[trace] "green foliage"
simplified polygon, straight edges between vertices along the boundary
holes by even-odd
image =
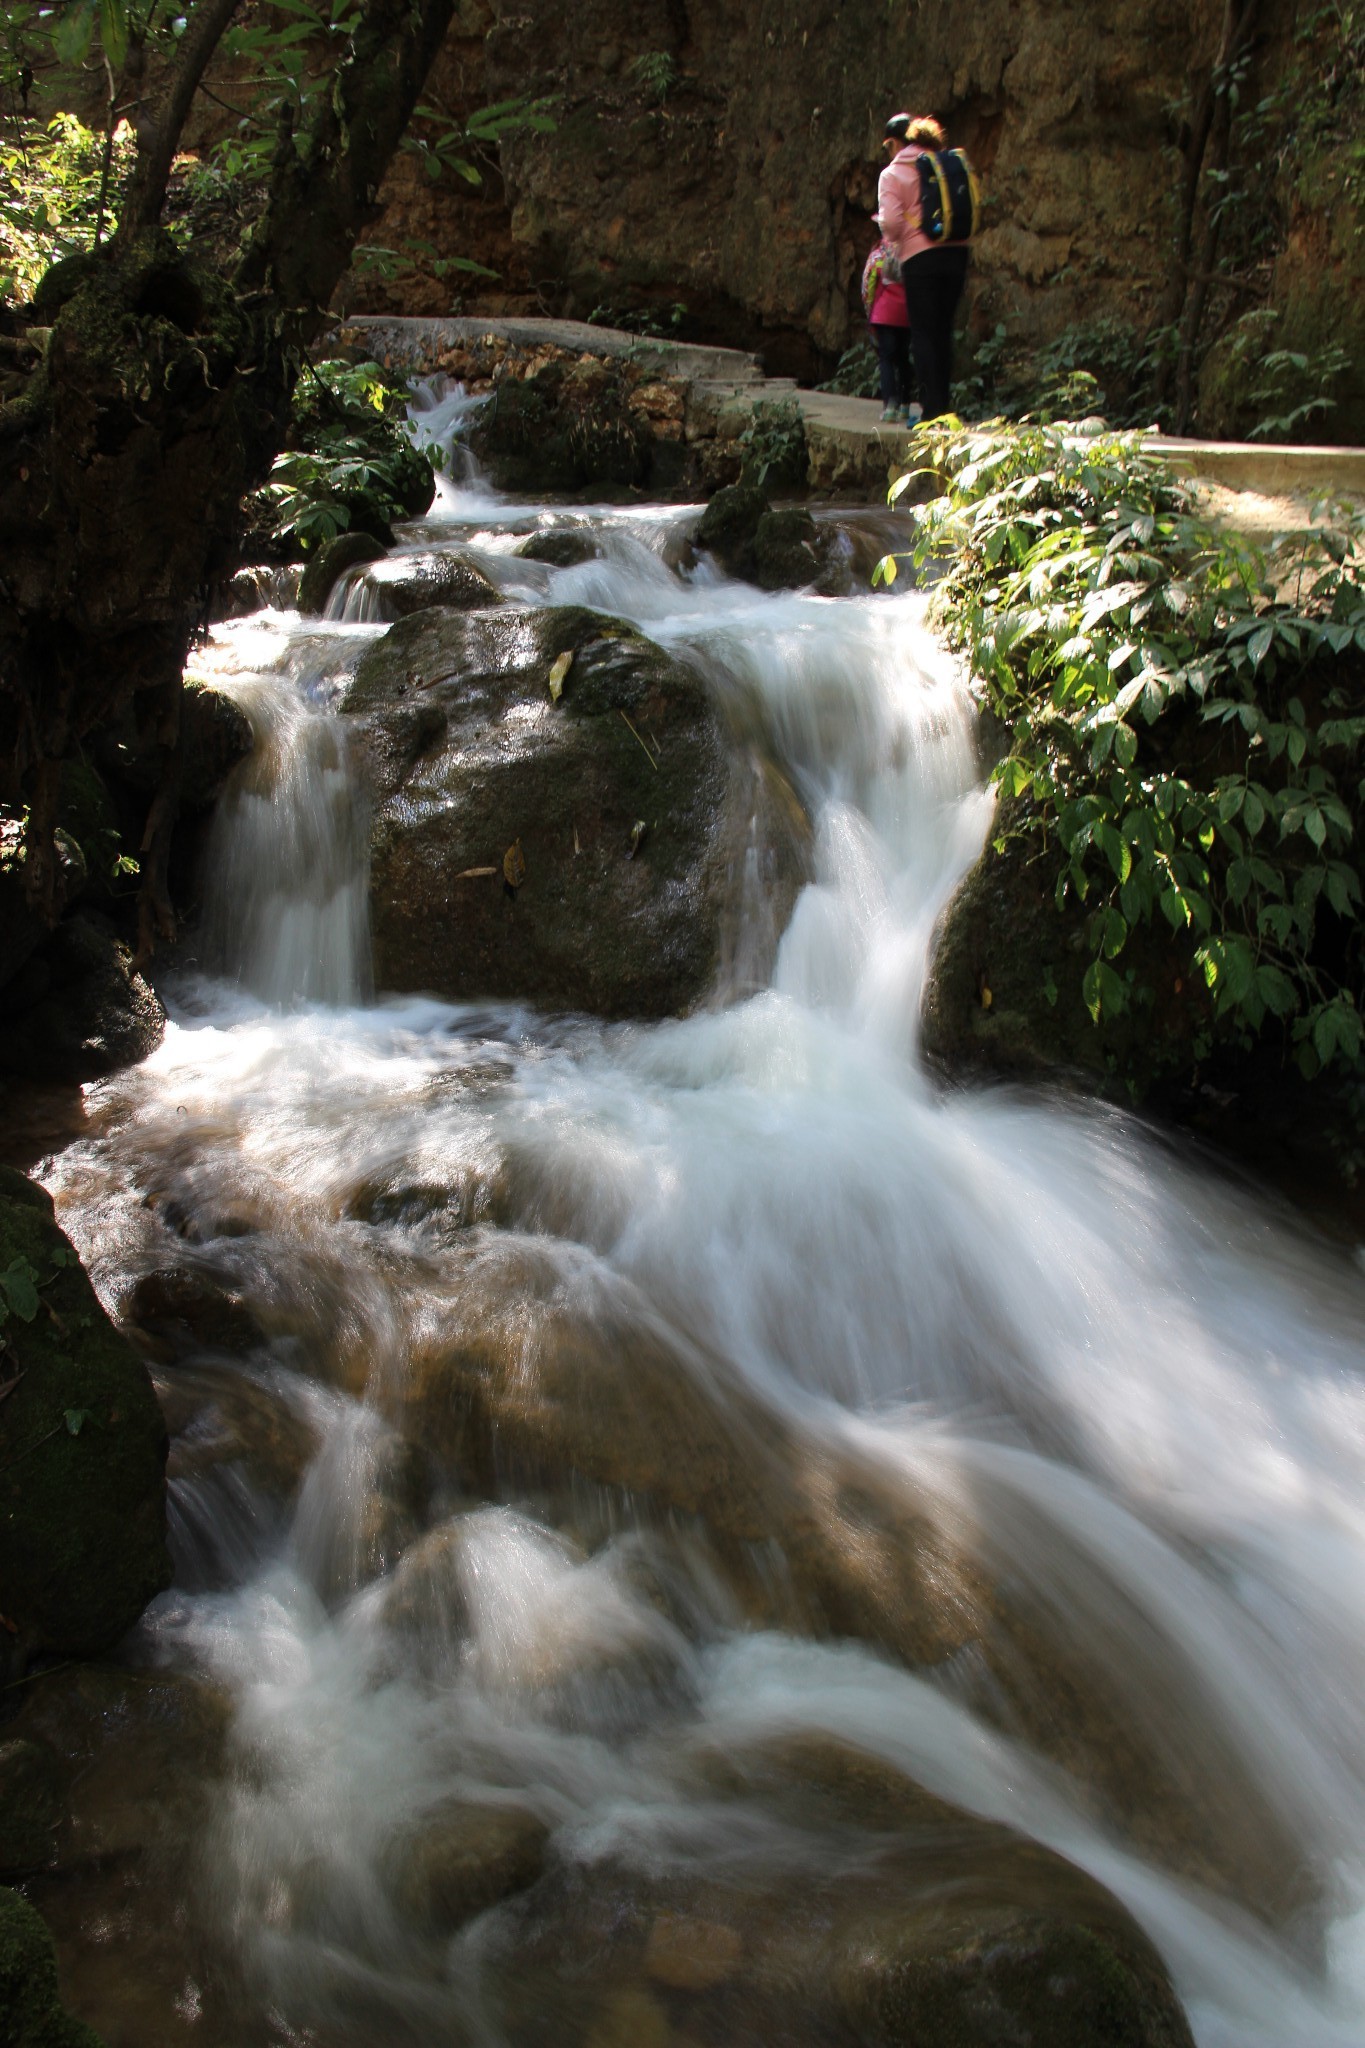
[[[791,399],[773,403],[757,402],[739,439],[741,455],[741,481],[768,489],[799,489],[805,484],[808,462],[804,417],[798,404]]]
[[[1134,929],[1160,920],[1183,939],[1207,990],[1214,1031],[1245,1047],[1270,1026],[1285,1032],[1302,1072],[1362,1061],[1361,880],[1354,836],[1365,790],[1360,771],[1365,705],[1360,679],[1365,646],[1365,518],[1344,512],[1291,536],[1272,588],[1261,556],[1241,539],[1207,529],[1182,484],[1132,436],[1062,424],[965,428],[950,420],[917,432],[916,451],[947,488],[919,513],[915,563],[948,561],[936,600],[1009,738],[994,777],[1053,863],[1057,902],[1085,905],[1089,946],[1081,991],[1094,1022],[1123,1013],[1136,993],[1123,957]]]
[[[1041,346],[1025,344],[1002,323],[974,346],[955,389],[962,418],[1071,419],[1085,413],[1103,414],[1117,425],[1150,425],[1160,417],[1154,394],[1155,372],[1171,337],[1161,332],[1144,333],[1133,322],[1114,314],[1069,325]]]
[[[71,114],[59,113],[44,127],[16,140],[0,135],[0,299],[26,304],[43,274],[54,262],[90,248],[93,241],[102,179],[105,140]],[[121,179],[132,160],[132,133],[125,122],[116,129],[112,148],[112,176]]]
[[[50,262],[91,244],[106,182],[105,225],[112,226],[134,151],[131,130],[117,118],[135,107],[139,86],[122,96],[121,70],[132,49],[143,50],[147,66],[167,66],[194,13],[196,0],[162,13],[154,0],[74,0],[65,7],[11,0],[0,41],[0,80],[7,119],[0,154],[0,295],[27,297]],[[194,233],[201,210],[227,207],[241,228],[258,212],[281,146],[302,149],[312,108],[326,92],[362,18],[358,0],[270,0],[268,5],[241,9],[219,41],[216,60],[236,82],[230,89],[235,104],[213,95],[235,122],[201,157],[178,160],[179,216],[171,225],[182,237]],[[455,178],[472,187],[481,187],[504,137],[516,133],[544,134],[555,128],[552,99],[519,95],[458,118],[432,103],[418,107],[402,146],[417,155],[429,179]],[[23,118],[22,97],[52,70],[86,63],[97,52],[106,60],[110,94],[110,152],[106,179],[105,139],[60,114],[46,135]],[[398,249],[358,248],[357,268],[390,281],[422,275],[493,274],[468,258],[438,257],[434,248],[413,238]]]
[[[880,387],[877,355],[874,347],[865,339],[861,339],[843,352],[830,379],[816,387],[820,390],[862,398],[877,398]]]
[[[39,1306],[38,1286],[40,1276],[29,1260],[21,1256],[13,1259],[7,1268],[0,1272],[0,1326],[12,1316],[25,1323],[33,1322]]]
[[[629,68],[629,76],[654,104],[661,105],[678,83],[679,75],[675,60],[667,51],[658,50],[645,53],[635,58]]]
[[[615,307],[608,302],[596,304],[587,315],[588,324],[610,327],[646,338],[673,339],[686,319],[689,310],[683,301],[675,301],[661,308]]]
[[[430,502],[433,469],[427,456],[415,448],[405,429],[406,387],[375,363],[333,360],[309,367],[294,391],[291,445],[277,457],[263,494],[275,535],[311,550],[353,526],[379,530]]]
[[[1306,428],[1323,420],[1337,405],[1331,389],[1350,365],[1346,351],[1334,343],[1313,352],[1271,347],[1281,315],[1274,308],[1263,308],[1244,316],[1223,344],[1224,361],[1220,372],[1228,387],[1238,393],[1240,405],[1254,420],[1246,429],[1248,438],[1281,443],[1301,438]]]

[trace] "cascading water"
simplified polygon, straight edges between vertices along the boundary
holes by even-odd
[[[511,598],[622,614],[698,666],[747,730],[759,726],[815,821],[815,864],[766,987],[742,1001],[648,1030],[411,1000],[364,1006],[364,825],[329,702],[376,631],[384,574],[357,572],[325,627],[272,613],[220,633],[217,675],[251,710],[260,753],[219,819],[211,928],[227,980],[199,980],[146,1066],[94,1090],[96,1134],[50,1162],[46,1177],[107,1298],[174,1258],[251,1310],[261,1341],[230,1365],[207,1358],[297,1451],[273,1482],[211,1458],[173,1482],[181,1579],[140,1628],[147,1658],[212,1676],[234,1701],[230,1762],[203,1850],[198,1911],[281,2040],[480,2041],[832,2040],[818,2007],[900,1842],[801,1803],[775,1762],[793,1741],[872,1759],[896,1781],[1059,1852],[1118,1897],[1157,1943],[1203,2048],[1344,2048],[1365,2038],[1365,1284],[1351,1260],[1114,1112],[1001,1091],[943,1095],[915,1063],[915,1021],[934,918],[985,831],[966,692],[923,626],[920,599],[769,596],[677,564],[685,518],[674,510],[576,510],[600,554],[558,570],[511,552],[542,509],[507,503],[449,479],[411,547],[462,546]]]

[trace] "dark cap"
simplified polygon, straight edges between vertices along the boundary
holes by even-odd
[[[902,142],[906,140],[912,117],[907,113],[901,112],[890,117],[885,124],[884,138],[894,138]]]

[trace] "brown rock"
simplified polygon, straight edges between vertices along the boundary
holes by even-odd
[[[371,902],[376,985],[387,990],[427,990],[450,997],[510,997],[612,1017],[678,1014],[707,994],[721,969],[739,906],[751,821],[758,811],[764,863],[782,922],[804,874],[804,849],[758,771],[728,745],[701,678],[624,623],[581,609],[504,609],[468,614],[432,609],[398,625],[364,657],[343,708],[355,717],[373,794]],[[503,856],[519,843],[525,876],[515,889],[502,886]],[[574,657],[558,702],[549,694],[550,669],[566,653]]]

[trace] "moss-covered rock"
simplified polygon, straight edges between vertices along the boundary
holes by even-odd
[[[760,525],[769,510],[769,501],[761,485],[751,479],[742,479],[736,483],[723,485],[710,499],[699,523],[694,538],[697,546],[711,553],[729,574],[744,575],[751,569],[753,544]]]
[[[0,1886],[0,2038],[8,2048],[102,2048],[98,2035],[65,2012],[59,2000],[55,1954],[52,1939],[41,1917],[17,1892]]]
[[[386,989],[518,998],[615,1017],[680,1013],[712,987],[734,942],[746,863],[755,830],[782,924],[804,872],[804,847],[764,776],[728,743],[701,677],[625,623],[581,608],[502,608],[469,613],[430,608],[395,626],[363,659],[342,709],[356,718],[373,797],[371,908],[376,986]]]
[[[0,1274],[16,1266],[38,1289],[38,1307],[27,1321],[11,1296],[2,1373],[15,1383],[0,1406],[0,1578],[8,1644],[20,1664],[39,1652],[89,1657],[109,1648],[137,1619],[149,1599],[169,1583],[171,1568],[165,1533],[166,1429],[145,1368],[107,1319],[65,1236],[55,1224],[50,1197],[19,1173],[0,1168]]]

